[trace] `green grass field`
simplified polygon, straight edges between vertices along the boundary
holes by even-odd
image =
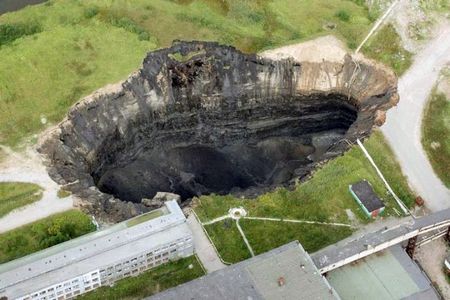
[[[19,258],[85,234],[96,230],[96,228],[89,216],[77,210],[72,210],[65,212],[56,214],[10,231],[0,234],[0,264],[12,260]]]
[[[251,220],[242,219],[240,224],[256,255],[263,253],[292,241],[297,240],[301,243],[305,250],[312,253],[324,247],[337,242],[351,235],[352,229],[348,227],[339,227],[323,225],[304,224]]]
[[[16,146],[25,138],[61,120],[70,106],[82,97],[107,84],[116,82],[127,77],[129,73],[138,68],[147,52],[156,48],[169,46],[174,39],[190,40],[194,39],[211,40],[233,45],[244,51],[251,52],[306,40],[325,34],[333,34],[344,40],[350,48],[355,48],[368,31],[374,18],[359,1],[341,0],[274,0],[270,1],[206,0],[155,0],[151,1],[101,0],[84,1],[78,0],[51,0],[43,4],[29,7],[13,13],[8,13],[0,16],[0,105],[0,144]]]
[[[210,225],[206,225],[205,228],[206,229],[223,260],[228,263],[235,263],[246,259],[252,257],[244,242],[237,228],[235,221],[230,219],[224,220]]]
[[[375,191],[385,202],[386,208],[383,216],[397,216],[393,209],[400,210],[370,163],[365,157],[359,147],[355,146],[343,155],[327,163],[316,171],[308,181],[296,185],[294,189],[278,188],[272,192],[264,194],[254,199],[248,199],[236,198],[231,195],[221,196],[216,195],[202,196],[194,200],[194,208],[202,223],[227,214],[229,208],[243,206],[251,217],[268,217],[326,222],[351,223],[345,210],[350,209],[357,217],[359,222],[366,223],[370,221],[363,213],[361,209],[348,191],[348,185],[363,179],[367,180],[372,184]],[[308,251],[315,251],[323,247],[336,242],[350,235],[352,230],[346,227],[327,227],[323,225],[315,225],[291,223],[268,222],[256,220],[241,220],[241,225],[255,252],[260,253],[274,248],[295,239],[299,240]],[[408,187],[406,179],[402,174],[390,148],[379,131],[375,131],[372,135],[364,144],[385,177],[399,197],[410,207],[414,204],[414,196]],[[226,221],[222,221],[205,227],[225,261],[234,262],[247,258],[249,254],[234,224]]]
[[[42,188],[38,185],[30,183],[18,182],[0,182],[0,217],[4,216],[14,209],[27,205],[39,200],[42,198]]]
[[[450,116],[450,99],[444,94],[434,90],[430,98],[423,117],[422,130],[422,144],[427,154],[433,169],[447,187],[450,188]]]
[[[123,279],[115,283],[113,287],[101,287],[89,293],[77,297],[77,299],[87,300],[91,299],[94,300],[103,299],[107,300],[132,299],[141,299],[152,295],[167,289],[195,279],[205,274],[201,266],[195,256],[190,257],[167,263],[145,272],[135,277],[131,277]],[[192,268],[188,267],[192,264]]]
[[[392,25],[387,25],[382,28],[373,36],[372,36],[363,47],[362,52],[368,57],[381,62],[393,69],[397,76],[401,76],[410,66],[412,63],[412,53],[409,52],[402,48],[400,38]]]

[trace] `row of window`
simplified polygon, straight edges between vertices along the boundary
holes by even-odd
[[[135,275],[166,262],[172,257],[177,256],[177,251],[192,247],[192,237],[185,237],[177,240],[160,248],[126,260],[98,271],[94,271],[79,277],[66,281],[30,295],[18,299],[21,300],[56,300],[69,299],[87,291],[94,289],[106,282],[110,284],[122,278]]]
[[[23,300],[56,300],[69,299],[87,291],[94,289],[100,286],[100,275],[98,270],[92,272],[53,286],[18,299]]]

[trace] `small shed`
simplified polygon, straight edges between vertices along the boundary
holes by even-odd
[[[374,218],[383,212],[385,208],[384,204],[380,198],[376,195],[372,187],[368,181],[363,180],[349,186],[350,192],[357,202],[361,207],[365,213],[369,218]]]

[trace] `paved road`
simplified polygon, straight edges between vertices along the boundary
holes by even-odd
[[[221,262],[218,256],[203,230],[200,224],[192,213],[187,217],[187,223],[193,233],[195,251],[200,260],[208,273],[221,269],[227,266]]]
[[[407,177],[412,188],[425,199],[427,207],[434,212],[450,207],[450,190],[445,187],[433,171],[421,143],[421,124],[422,114],[429,95],[437,79],[442,66],[450,61],[450,23],[445,23],[440,27],[436,36],[421,52],[416,55],[414,63],[408,71],[400,78],[398,88],[400,99],[399,106],[388,111],[386,124],[381,128],[387,139],[391,145],[404,173]]]

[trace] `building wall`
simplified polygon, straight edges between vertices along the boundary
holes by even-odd
[[[58,300],[71,299],[81,294],[88,292],[105,285],[110,285],[119,280],[131,276],[137,276],[143,272],[172,260],[193,255],[194,251],[192,235],[189,235],[178,239],[169,244],[162,245],[156,248],[151,249],[136,256],[118,259],[115,265],[103,266],[90,272],[40,290],[17,299],[21,300]]]
[[[136,256],[119,260],[113,265],[105,266],[100,269],[101,285],[111,285],[116,281],[129,276],[135,276],[147,270],[160,265],[169,261],[192,255],[194,251],[192,236],[187,236],[176,240],[170,244],[166,244],[155,249],[152,249],[147,252],[142,253]]]
[[[1,274],[3,282],[10,283],[3,292],[11,299],[30,300],[57,300],[70,299],[105,285],[110,285],[123,278],[138,275],[145,271],[170,261],[193,255],[194,251],[193,236],[186,224],[186,219],[176,201],[169,201],[165,203],[169,213],[157,218],[113,232],[95,239],[90,239],[84,243],[75,245],[50,256],[45,256],[27,264],[18,264],[17,268],[8,270]],[[34,271],[33,277],[27,277],[23,274],[23,270]],[[133,242],[136,247],[127,249],[123,246]],[[59,272],[57,277],[52,277],[51,272]],[[76,256],[82,251],[86,254],[82,257]],[[10,274],[14,275],[19,278],[10,279]],[[53,261],[59,264],[47,265]],[[65,257],[64,261],[55,258]],[[41,269],[33,269],[43,265]],[[96,250],[103,247],[104,251]],[[38,290],[33,290],[35,284]],[[64,267],[68,271],[61,271]],[[115,242],[114,246],[109,244]],[[72,256],[73,251],[76,255]],[[79,275],[77,272],[84,273]],[[66,256],[70,258],[69,262]]]
[[[57,284],[52,285],[48,287],[27,295],[16,299],[20,300],[56,300],[70,299],[79,295],[87,292],[101,286],[100,273],[98,269],[91,272],[75,277]]]

